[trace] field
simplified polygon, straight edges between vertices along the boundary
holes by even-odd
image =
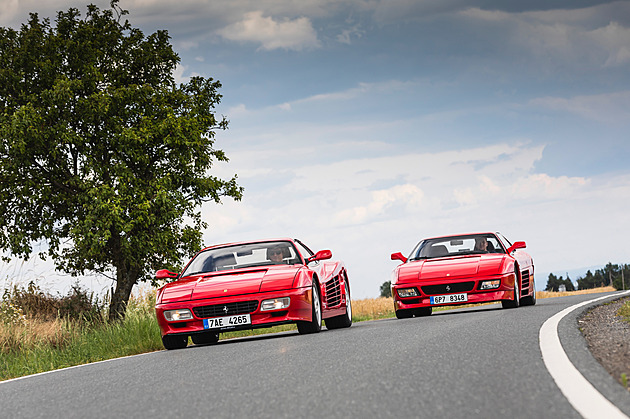
[[[99,308],[98,304],[88,307],[90,316],[83,314],[79,317],[67,315],[63,318],[52,318],[48,315],[43,317],[25,315],[22,310],[6,298],[2,302],[0,315],[0,381],[12,378],[91,362],[154,351],[163,349],[153,308],[154,304],[154,294],[149,293],[131,299],[125,321],[118,324],[107,324],[103,319],[103,313],[94,317],[94,307]],[[357,322],[394,317],[392,298],[373,298],[371,299],[353,300],[353,321]],[[288,325],[271,328],[221,334],[221,339],[228,339],[282,331],[295,330],[295,326]],[[611,286],[589,290],[570,292],[537,292],[537,299],[579,294],[615,291]],[[630,308],[626,308],[626,313],[630,313]],[[443,310],[449,308],[437,308]]]

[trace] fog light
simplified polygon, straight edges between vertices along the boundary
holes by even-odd
[[[289,307],[290,301],[290,297],[283,297],[285,298],[280,298],[264,300],[261,304],[261,311],[265,311],[283,309]]]
[[[189,320],[193,318],[192,315],[191,311],[188,309],[178,309],[176,310],[170,310],[164,311],[164,316],[167,321],[174,321]]]
[[[402,289],[398,289],[397,292],[399,296],[399,297],[403,298],[410,297],[415,297],[419,296],[419,294],[416,288],[404,288]]]
[[[491,280],[489,281],[485,281],[481,282],[479,289],[481,290],[492,289],[498,288],[500,285],[500,280]]]

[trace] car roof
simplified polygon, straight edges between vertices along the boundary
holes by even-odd
[[[428,237],[422,240],[442,239],[443,238],[453,237],[468,236],[485,235],[490,234],[495,236],[499,233],[497,232],[491,232],[486,231],[486,232],[469,233],[455,234],[451,234],[442,236]]]
[[[265,243],[272,242],[287,241],[293,243],[294,241],[293,239],[286,237],[282,238],[276,238],[256,240],[225,243],[208,246],[202,249],[201,251],[218,248],[233,246],[251,244]]]

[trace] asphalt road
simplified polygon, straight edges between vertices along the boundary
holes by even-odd
[[[98,363],[0,383],[0,417],[15,418],[153,417],[256,418],[362,417],[367,418],[435,417],[452,418],[577,418],[581,417],[564,396],[545,367],[539,345],[539,331],[545,320],[571,305],[598,297],[603,293],[539,300],[536,306],[505,310],[495,305],[435,313],[431,317],[400,320],[394,319],[356,323],[350,328],[303,336],[290,332],[252,338],[220,341],[218,345],[159,352]],[[577,326],[577,316],[591,304],[570,313],[558,326],[560,340],[571,361],[599,392],[630,417],[630,394],[614,381],[589,353]]]

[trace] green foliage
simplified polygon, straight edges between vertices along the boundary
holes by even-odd
[[[77,276],[88,271],[115,275],[117,286],[110,305],[110,319],[123,316],[133,285],[140,281],[151,280],[156,269],[167,267],[173,269],[201,247],[201,230],[206,227],[198,210],[204,201],[219,202],[224,195],[240,200],[242,192],[235,179],[223,180],[211,175],[210,170],[215,161],[227,161],[225,154],[214,146],[215,130],[227,128],[228,120],[216,118],[214,109],[221,99],[219,81],[194,76],[189,83],[176,86],[172,73],[180,59],[170,45],[168,32],[161,30],[147,36],[121,18],[128,13],[118,7],[118,0],[111,0],[111,10],[100,11],[95,5],[88,6],[85,18],[74,8],[58,13],[55,26],[33,14],[20,31],[0,27],[0,204],[4,210],[0,218],[0,249],[27,259],[32,252],[32,244],[44,240],[58,269]]]
[[[626,299],[625,303],[623,304],[619,310],[618,309],[617,315],[621,316],[623,320],[629,323],[630,323],[630,300]]]
[[[558,277],[551,272],[548,277],[547,287],[546,285],[545,291],[559,291],[559,287],[564,284],[565,288],[565,291],[574,291],[575,287],[568,274],[566,280],[562,276]]]
[[[578,289],[588,289],[602,286],[611,285],[618,290],[624,289],[630,289],[630,265],[626,264],[617,265],[609,262],[603,269],[597,269],[593,274],[590,270],[586,272],[585,277],[579,277],[577,281],[578,285]]]
[[[385,281],[380,287],[380,297],[390,298],[392,296],[391,293],[391,281]]]

